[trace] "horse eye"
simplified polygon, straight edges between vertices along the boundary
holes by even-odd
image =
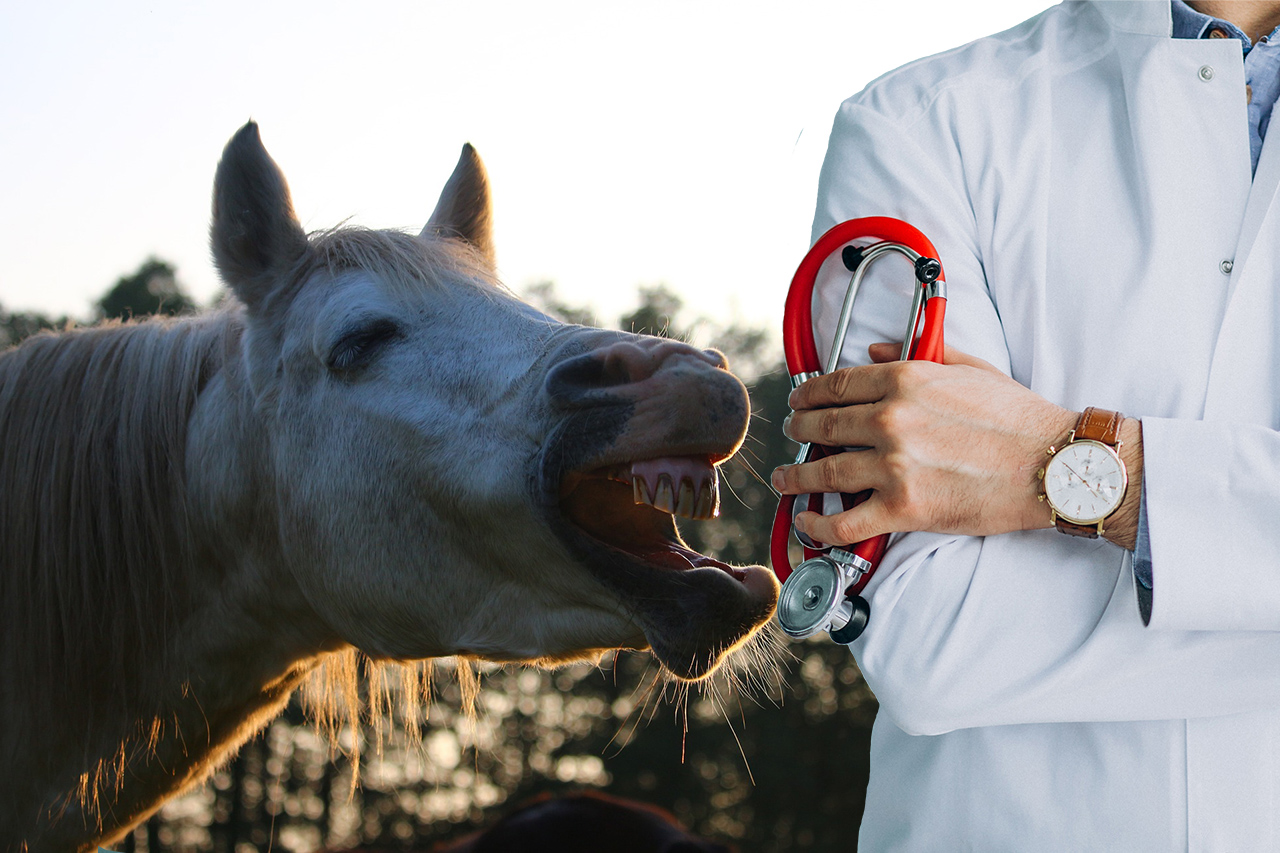
[[[395,323],[389,320],[379,320],[347,331],[331,349],[327,361],[328,368],[337,371],[347,371],[365,367],[373,358],[385,343],[398,336],[399,330]]]

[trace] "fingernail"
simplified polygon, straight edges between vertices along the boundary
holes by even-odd
[[[807,523],[805,522],[803,513],[795,518],[793,525],[796,531],[802,534],[807,534]]]
[[[782,423],[782,430],[785,436],[789,438],[791,437],[789,429],[793,418],[794,412],[785,417]]]
[[[785,470],[790,466],[785,465],[775,468],[771,475],[771,483],[775,489],[782,490],[785,485]]]
[[[789,393],[788,400],[788,404],[791,408],[795,408],[794,404],[798,389],[794,389]]]

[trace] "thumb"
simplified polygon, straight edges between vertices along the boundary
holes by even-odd
[[[879,364],[886,363],[898,360],[901,353],[901,343],[880,342],[871,344],[868,348],[868,352],[871,358],[873,363]]]
[[[950,346],[946,346],[944,352],[943,363],[968,366],[996,373],[1002,373],[995,366],[980,358],[970,355]]]
[[[849,546],[895,529],[887,515],[877,493],[873,492],[870,498],[851,509],[829,516],[809,511],[800,512],[795,519],[798,529],[818,542],[839,547]]]
[[[950,346],[946,346],[944,352],[943,363],[950,365],[962,365],[997,373],[1001,372],[988,362],[975,356],[970,355]],[[881,364],[898,360],[901,354],[901,343],[880,342],[869,345],[868,351],[873,363]]]

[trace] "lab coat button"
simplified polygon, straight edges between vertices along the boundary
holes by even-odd
[[[1214,75],[1214,69],[1210,65],[1205,65],[1200,67],[1198,74],[1199,77],[1202,81],[1207,82],[1212,80]]]
[[[1230,259],[1223,259],[1220,264],[1220,271],[1225,275],[1230,275],[1233,269],[1233,261]]]

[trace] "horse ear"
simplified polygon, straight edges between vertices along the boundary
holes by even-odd
[[[444,188],[435,209],[422,232],[423,237],[434,236],[460,238],[471,244],[492,268],[496,267],[491,231],[491,205],[488,178],[482,161],[473,147],[468,143],[463,146],[460,158]]]
[[[307,239],[294,211],[288,186],[283,174],[262,144],[257,124],[251,120],[235,134],[225,147],[215,177],[211,234],[211,247],[215,263],[222,278],[251,310],[259,310],[267,300],[281,274],[296,262],[307,250]]]

